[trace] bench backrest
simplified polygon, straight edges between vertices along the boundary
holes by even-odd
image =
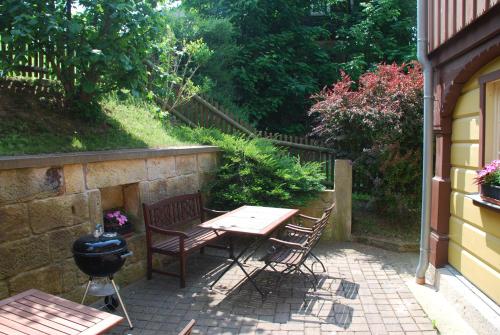
[[[202,193],[198,192],[197,193],[189,194],[168,198],[149,205],[143,203],[144,218],[146,229],[151,226],[154,227],[168,229],[173,226],[179,226],[199,219],[203,221],[203,209],[201,194]]]

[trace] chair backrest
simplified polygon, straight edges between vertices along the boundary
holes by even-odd
[[[193,318],[184,328],[178,335],[190,335],[192,332],[193,328],[195,324],[195,320]]]
[[[309,236],[306,245],[309,252],[319,241],[323,233],[327,226],[332,212],[335,207],[335,202],[331,206],[324,210],[323,215],[314,223],[312,228],[312,232]]]
[[[198,219],[203,220],[203,207],[202,203],[201,192],[183,195],[164,199],[150,205],[144,204],[143,205],[144,220],[146,228],[153,227],[169,229],[169,227],[176,226],[188,223]]]

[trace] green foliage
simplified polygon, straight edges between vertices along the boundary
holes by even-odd
[[[115,89],[126,88],[137,94],[148,81],[145,60],[149,57],[150,45],[164,29],[160,13],[155,8],[156,1],[94,0],[77,1],[67,0],[32,0],[28,1],[4,0],[0,6],[0,32],[2,40],[14,48],[15,58],[14,62],[2,62],[1,67],[6,70],[17,64],[26,64],[29,58],[36,57],[36,51],[42,52],[50,66],[50,74],[58,77],[62,83],[68,107],[77,109],[82,113],[95,114],[99,108],[97,102],[100,96]]]
[[[406,62],[416,59],[416,0],[391,0],[357,1],[354,7],[350,7],[347,0],[329,0],[334,5],[331,14],[332,19],[336,24],[334,50],[336,67],[343,70],[356,80],[364,72],[373,68],[377,63],[384,62],[390,63],[395,62],[399,63]]]
[[[231,22],[227,18],[207,17],[202,17],[194,10],[183,10],[176,8],[167,12],[169,25],[178,40],[195,40],[202,39],[213,52],[210,58],[206,62],[202,64],[198,72],[194,77],[194,81],[203,89],[204,93],[211,97],[234,112],[239,112],[239,107],[234,103],[235,89],[233,82],[233,70],[235,61],[240,49],[236,43],[236,32]],[[241,118],[246,116],[240,113]]]
[[[143,95],[161,101],[163,107],[171,108],[188,99],[200,89],[192,80],[199,66],[207,61],[211,55],[211,51],[201,39],[191,40],[177,40],[169,28],[161,5],[166,1],[144,0],[129,1],[125,0],[32,0],[28,1],[6,0],[0,4],[0,39],[14,50],[14,61],[1,56],[0,73],[7,73],[20,65],[28,64],[30,59],[37,58],[39,53],[44,55],[46,64],[39,64],[49,71],[50,75],[59,79],[63,87],[66,107],[86,116],[94,118],[99,114],[99,98],[107,93],[118,90],[130,93],[135,96]]]
[[[182,0],[186,15],[178,15],[180,27],[183,19],[187,31],[194,24],[197,34],[202,35],[206,27],[198,22],[219,22],[225,20],[224,24],[230,23],[233,27],[225,31],[234,32],[235,39],[234,48],[230,48],[231,39],[226,39],[224,45],[212,45],[216,55],[220,46],[225,50],[238,50],[238,53],[225,53],[222,64],[229,65],[220,69],[216,67],[211,70],[201,69],[202,74],[213,80],[212,95],[220,100],[232,102],[260,128],[287,133],[303,134],[309,130],[310,121],[305,112],[310,106],[309,95],[339,79],[338,72],[342,69],[355,79],[379,62],[404,62],[415,58],[416,1],[396,0],[353,1],[348,0]],[[324,10],[325,16],[310,16],[311,8]],[[191,14],[193,10],[200,19],[193,22]],[[219,86],[220,78],[224,78],[224,84]]]
[[[291,207],[296,207],[315,197],[319,191],[323,189],[322,183],[324,176],[318,163],[300,163],[297,158],[288,155],[267,140],[261,139],[248,139],[225,134],[213,129],[198,128],[194,129],[184,127],[179,130],[179,134],[184,140],[204,144],[215,145],[223,150],[220,167],[216,176],[209,186],[212,202],[211,206],[220,209],[233,209],[243,205],[257,205]]]
[[[335,74],[328,51],[321,47],[317,40],[327,39],[331,32],[318,26],[308,26],[306,21],[309,16],[310,1],[296,0],[236,0],[187,0],[183,2],[185,8],[197,10],[202,18],[226,19],[232,24],[236,39],[236,46],[239,52],[230,54],[233,58],[226,62],[233,65],[229,73],[234,89],[219,95],[234,94],[231,100],[240,107],[244,114],[261,129],[280,130],[284,132],[300,134],[306,131],[308,125],[306,111],[311,104],[307,97],[331,81]],[[219,89],[215,86],[214,91]]]

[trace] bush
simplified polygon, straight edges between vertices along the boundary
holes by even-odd
[[[416,62],[406,65],[390,65],[380,64],[374,72],[368,72],[361,76],[358,83],[354,83],[347,74],[342,73],[342,79],[331,87],[314,96],[316,103],[310,110],[310,114],[316,117],[317,124],[312,133],[321,137],[331,144],[337,152],[337,156],[351,159],[354,163],[354,180],[367,181],[355,191],[370,193],[377,202],[380,210],[396,211],[401,214],[418,209],[421,189],[421,154],[423,111],[422,104],[422,87],[423,81],[420,67]],[[356,85],[357,89],[352,88]]]
[[[264,139],[250,139],[224,134],[217,130],[200,128],[194,129],[183,127],[179,129],[179,136],[185,140],[191,142],[218,146],[223,151],[219,169],[214,180],[207,185],[211,200],[210,206],[217,209],[232,209],[245,205],[254,205],[284,207],[295,207],[303,205],[309,200],[315,197],[319,191],[323,190],[324,175],[319,163],[301,163],[297,158],[288,155],[269,141]]]

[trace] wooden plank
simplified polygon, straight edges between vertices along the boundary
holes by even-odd
[[[36,329],[30,327],[21,323],[16,322],[12,320],[5,318],[0,315],[0,324],[4,325],[11,328],[19,331],[26,334],[33,335],[43,335],[52,334],[49,332],[42,332]]]
[[[47,334],[54,335],[67,335],[67,333],[61,332],[55,329],[39,323],[33,321],[22,317],[16,314],[11,313],[1,310],[0,311],[0,315],[3,317],[19,323],[26,324],[28,324],[30,327],[40,331]]]
[[[123,318],[115,315],[110,314],[110,317],[109,317],[98,324],[97,324],[90,328],[84,331],[80,334],[78,335],[90,335],[101,334],[112,328],[114,326],[119,323],[123,320]]]
[[[101,322],[102,318],[95,317],[88,314],[84,314],[79,311],[76,311],[72,309],[62,306],[61,305],[52,303],[42,299],[40,299],[34,296],[27,296],[25,299],[37,304],[43,305],[49,308],[51,308],[67,314],[75,316],[79,318],[83,318],[87,321],[93,323]]]
[[[16,302],[12,302],[8,307],[12,307],[43,318],[57,323],[71,329],[82,331],[86,329],[87,327],[81,325],[63,318],[57,316],[49,313],[43,310],[39,310]]]
[[[1,309],[29,320],[57,330],[65,334],[75,335],[79,333],[79,330],[68,327],[63,325],[59,323],[45,318],[45,317],[37,315],[31,313],[14,307],[9,305],[10,306],[2,306]]]
[[[64,299],[36,290],[32,295],[50,302],[63,306],[76,311],[82,313],[96,317],[101,319],[105,319],[110,314],[90,307],[75,303],[71,301]]]
[[[25,299],[17,300],[17,302],[24,305],[28,307],[34,308],[51,314],[56,316],[79,324],[86,327],[89,327],[102,320],[101,319],[95,318],[82,314],[79,316],[75,316],[75,315],[63,312],[54,308]],[[91,321],[86,319],[88,317],[97,321]]]
[[[5,334],[12,335],[26,335],[26,333],[21,332],[10,327],[0,324],[0,331],[4,332]]]

